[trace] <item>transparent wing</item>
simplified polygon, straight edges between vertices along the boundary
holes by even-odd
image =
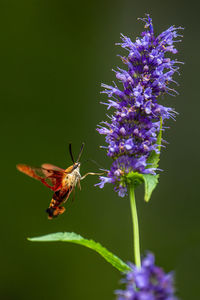
[[[41,165],[42,168],[47,169],[53,170],[57,171],[64,172],[65,170],[61,168],[51,164],[45,163]]]
[[[63,179],[64,170],[60,168],[49,164],[45,164],[40,168],[33,167],[23,164],[18,164],[17,167],[17,169],[27,175],[40,181],[46,186],[52,190],[55,191],[59,190],[62,186],[62,177]],[[43,166],[47,167],[49,168],[44,168]]]

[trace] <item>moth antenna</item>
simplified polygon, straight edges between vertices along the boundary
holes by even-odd
[[[73,144],[69,143],[69,151],[73,164],[75,164],[74,158],[72,152],[72,145]]]
[[[85,145],[85,143],[82,143],[80,151],[78,157],[76,161],[76,163],[79,162],[81,156]]]

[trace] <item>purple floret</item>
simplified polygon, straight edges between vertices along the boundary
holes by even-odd
[[[132,270],[128,273],[127,273],[126,277],[122,282],[126,284],[126,290],[118,290],[115,292],[117,296],[117,300],[178,300],[174,293],[173,273],[165,273],[162,268],[155,265],[154,254],[148,253],[146,257],[142,261],[141,268],[137,268],[134,264],[129,264]]]
[[[112,108],[114,112],[110,117],[109,122],[102,122],[97,129],[99,133],[105,135],[105,139],[107,144],[107,155],[113,159],[113,163],[106,177],[100,177],[101,182],[98,186],[103,187],[106,182],[113,183],[120,196],[124,196],[127,190],[126,183],[122,178],[131,172],[137,172],[143,174],[149,173],[154,175],[156,170],[148,164],[148,158],[154,150],[157,154],[161,145],[157,145],[157,139],[160,129],[161,119],[163,124],[165,120],[170,118],[175,119],[175,112],[172,108],[163,106],[157,102],[158,98],[164,94],[177,95],[176,91],[168,86],[171,83],[176,83],[172,78],[173,74],[178,72],[179,67],[176,64],[181,63],[165,56],[168,53],[177,54],[177,51],[173,43],[181,41],[174,39],[180,36],[177,32],[181,27],[172,26],[168,29],[156,37],[153,30],[152,20],[147,14],[145,18],[141,20],[145,22],[145,27],[146,31],[142,32],[141,37],[136,39],[134,43],[127,37],[121,34],[122,43],[118,44],[129,52],[126,57],[121,57],[123,63],[127,66],[127,71],[120,68],[114,71],[119,84],[110,85],[102,84],[103,89],[102,93],[107,94],[108,100],[105,104],[108,110]]]

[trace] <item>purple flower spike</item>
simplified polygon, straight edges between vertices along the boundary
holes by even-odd
[[[130,264],[131,270],[128,274],[127,272],[126,278],[122,280],[126,285],[126,290],[116,290],[117,300],[178,300],[174,294],[173,277],[173,273],[166,274],[161,268],[155,265],[154,260],[154,254],[148,253],[146,257],[143,259],[141,269],[137,268],[134,264]]]
[[[175,90],[169,87],[169,83],[176,83],[172,78],[174,73],[178,71],[179,67],[177,65],[179,62],[170,58],[166,57],[166,53],[178,53],[173,43],[181,41],[175,39],[180,36],[177,31],[184,28],[172,26],[168,29],[156,37],[153,29],[152,20],[147,14],[145,18],[141,19],[145,24],[145,30],[134,43],[127,37],[121,34],[122,43],[118,44],[129,52],[127,57],[121,57],[123,63],[127,66],[127,71],[120,68],[114,71],[119,84],[114,86],[103,84],[104,92],[108,98],[108,102],[104,103],[108,109],[114,109],[114,113],[110,118],[110,122],[102,122],[105,126],[101,126],[97,129],[99,133],[105,135],[105,139],[107,144],[107,155],[113,159],[113,163],[106,177],[100,177],[101,182],[98,186],[103,187],[106,182],[113,183],[119,196],[123,197],[127,191],[125,178],[129,172],[136,172],[143,174],[149,173],[155,175],[156,169],[148,163],[148,159],[153,150],[159,154],[159,146],[157,140],[160,129],[161,119],[163,124],[167,118],[175,119],[175,111],[171,108],[158,104],[157,99],[165,94],[177,94]]]

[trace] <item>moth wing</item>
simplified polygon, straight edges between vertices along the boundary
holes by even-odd
[[[42,169],[42,171],[44,174],[44,175],[48,177],[48,181],[49,179],[53,185],[56,185],[59,177],[59,173],[61,172],[63,174],[65,170],[61,168],[51,164],[45,163],[41,165]]]
[[[59,168],[59,170],[55,170],[50,168],[42,168],[44,167],[39,168],[33,167],[23,164],[18,164],[17,167],[17,169],[27,175],[40,181],[46,186],[51,189],[51,190],[56,191],[60,189],[62,185],[62,180],[64,172],[65,171]]]
[[[61,168],[54,165],[47,163],[45,163],[41,165],[42,168],[47,169],[53,170],[57,171],[64,172],[65,170]]]

